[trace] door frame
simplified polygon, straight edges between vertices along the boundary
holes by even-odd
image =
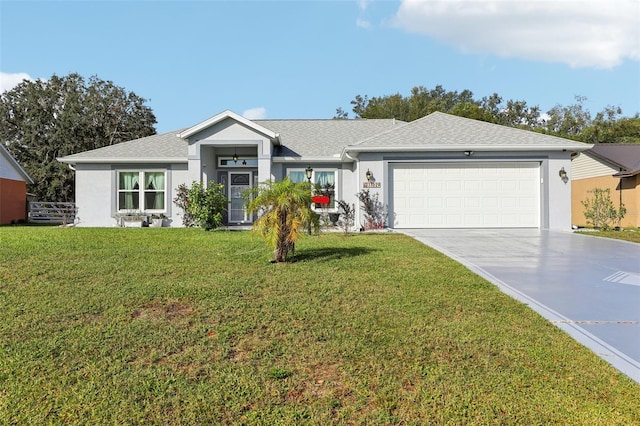
[[[245,212],[245,220],[231,220],[231,192],[232,182],[231,180],[232,174],[240,174],[249,175],[248,184],[245,189],[248,189],[254,187],[254,176],[255,170],[218,170],[218,182],[223,185],[223,193],[228,200],[227,209],[223,215],[223,222],[226,224],[236,225],[237,224],[252,224],[254,219],[253,214],[248,214]]]

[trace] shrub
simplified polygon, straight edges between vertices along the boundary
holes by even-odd
[[[364,215],[365,221],[364,230],[376,229],[380,229],[384,228],[387,218],[387,208],[379,200],[379,195],[377,192],[373,197],[368,189],[360,192],[357,195],[364,211]]]
[[[194,181],[189,189],[184,185],[178,187],[179,192],[174,202],[184,210],[183,223],[186,227],[194,224],[208,231],[219,227],[223,221],[223,213],[227,208],[228,201],[224,194],[224,186],[213,181],[209,182],[205,189],[204,183]],[[181,207],[178,203],[182,203]]]
[[[597,228],[605,230],[611,228],[612,224],[619,224],[626,214],[626,208],[622,203],[617,210],[611,199],[609,189],[594,188],[591,192],[594,194],[593,198],[588,198],[581,202],[585,208],[584,215],[588,223]]]
[[[188,197],[189,187],[185,184],[180,184],[176,190],[176,196],[173,201],[176,206],[180,208],[183,212],[182,223],[185,227],[191,227],[195,225],[193,215],[189,212],[187,208],[188,202]]]
[[[353,227],[355,219],[355,205],[350,205],[343,200],[339,200],[338,205],[342,219],[339,221],[340,225],[344,231],[345,234],[348,234],[350,229]]]

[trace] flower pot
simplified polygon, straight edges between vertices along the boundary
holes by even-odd
[[[155,227],[153,228],[159,227],[163,227],[163,223],[164,219],[160,218],[153,218],[151,221],[150,227]]]
[[[329,213],[329,219],[332,224],[332,225],[336,226],[339,219],[340,213]]]
[[[142,225],[143,221],[139,220],[134,221],[130,221],[124,220],[123,222],[123,226],[126,227],[131,227],[138,228],[142,227]]]

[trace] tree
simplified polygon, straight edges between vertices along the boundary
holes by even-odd
[[[0,94],[0,140],[34,180],[35,184],[28,189],[41,201],[72,201],[74,197],[74,173],[65,165],[57,162],[55,158],[155,134],[154,126],[156,119],[150,108],[144,105],[146,100],[112,83],[93,76],[86,82],[79,74],[73,73],[63,77],[53,76],[48,80],[24,81],[11,90]]]
[[[546,133],[556,136],[578,140],[580,139],[580,134],[591,125],[591,116],[588,110],[585,109],[584,104],[587,98],[580,96],[575,96],[576,104],[565,107],[560,105],[557,105],[547,112],[548,118],[544,123],[544,129]]]
[[[540,126],[540,112],[537,106],[529,107],[525,101],[518,101],[508,100],[505,105],[502,99],[497,93],[479,100],[475,100],[470,90],[465,90],[461,92],[445,90],[440,84],[430,90],[423,86],[412,87],[409,97],[404,97],[400,94],[378,97],[371,97],[358,95],[351,101],[352,109],[356,118],[394,118],[409,122],[423,117],[437,111],[488,122],[534,130]],[[335,118],[347,118],[347,114],[339,107]]]
[[[274,249],[274,262],[286,262],[289,255],[295,254],[295,244],[300,237],[299,229],[309,222],[317,226],[317,215],[311,210],[311,188],[309,182],[293,183],[288,177],[279,182],[267,181],[247,191],[245,195],[248,200],[247,210],[251,213],[260,215],[254,222],[253,231],[261,236],[269,246]]]
[[[602,111],[597,113],[590,126],[584,129],[580,136],[582,141],[588,143],[640,143],[640,115],[637,114],[633,117],[621,117],[622,111],[620,107],[609,106]]]
[[[472,91],[466,90],[459,92],[446,90],[439,85],[430,90],[423,86],[413,87],[408,98],[398,94],[388,96],[372,97],[357,95],[351,102],[353,112],[356,118],[394,118],[409,122],[420,118],[437,111],[448,113],[459,116],[521,129],[536,131],[589,143],[640,143],[640,114],[636,113],[634,117],[621,117],[622,112],[619,107],[608,107],[593,118],[584,105],[586,98],[582,96],[575,96],[576,103],[568,106],[556,105],[543,116],[539,106],[529,106],[526,101],[508,100],[504,102],[502,97],[496,93],[475,101]],[[348,114],[339,107],[334,118],[348,118]]]

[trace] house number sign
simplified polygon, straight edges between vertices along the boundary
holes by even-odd
[[[364,182],[363,184],[363,188],[381,188],[381,182]]]

